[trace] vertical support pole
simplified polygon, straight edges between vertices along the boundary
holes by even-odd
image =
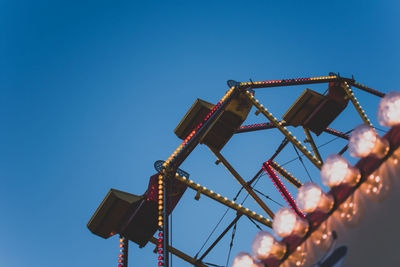
[[[365,124],[370,126],[373,127],[370,121],[367,117],[364,111],[354,95],[354,94],[347,82],[344,82],[344,89],[347,95],[351,101],[353,105],[357,111],[364,123]]]
[[[164,194],[163,215],[164,223],[163,230],[163,255],[164,267],[168,267],[169,265],[169,228],[168,207],[168,182],[167,175],[163,175],[164,188],[163,190]]]
[[[120,234],[119,245],[120,251],[118,259],[118,267],[127,267],[128,265],[128,252],[129,240],[125,237],[121,235]]]
[[[320,161],[314,156],[313,156],[311,152],[307,150],[307,148],[301,144],[301,142],[296,139],[297,138],[292,135],[292,133],[287,130],[282,124],[282,123],[277,120],[267,109],[263,107],[263,105],[259,103],[249,91],[246,91],[246,94],[249,98],[255,107],[277,127],[291,143],[295,145],[318,169],[321,169],[322,165],[321,161]]]
[[[157,247],[158,249],[158,266],[168,267],[169,262],[168,261],[168,224],[167,201],[167,193],[166,174],[164,173],[159,175],[158,180],[159,187],[158,188],[158,219],[159,235]]]
[[[125,250],[124,248],[123,263],[124,265],[122,266],[127,267],[128,265],[128,256],[129,242],[127,238],[124,238],[124,246]]]
[[[315,143],[309,130],[308,129],[303,127],[305,133],[307,138],[307,140],[310,144],[314,153],[314,155],[322,164],[323,162],[322,158]]]

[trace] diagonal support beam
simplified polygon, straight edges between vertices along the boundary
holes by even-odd
[[[370,121],[367,117],[364,110],[362,108],[350,87],[347,83],[346,81],[344,84],[344,89],[347,95],[351,101],[353,105],[357,111],[364,123],[365,124],[370,126],[373,127]]]
[[[244,125],[239,128],[235,131],[235,134],[250,132],[261,130],[272,129],[276,128],[273,123],[262,123],[260,124]],[[342,138],[342,139],[349,140],[349,136],[347,134],[331,128],[327,127],[323,131],[332,135]],[[288,126],[288,125],[289,124],[284,121],[279,121],[279,122],[283,127]]]
[[[174,178],[185,184],[189,187],[197,192],[199,192],[204,195],[230,208],[251,218],[268,227],[272,228],[272,222],[271,220],[260,215],[255,212],[243,207],[241,204],[238,204],[233,201],[229,200],[225,197],[223,197],[219,194],[218,194],[211,190],[207,189],[207,188],[195,183],[191,180],[189,180],[185,177],[176,174]]]
[[[327,127],[327,128],[323,130],[325,132],[330,134],[341,138],[347,140],[349,140],[350,137],[349,136],[347,133],[344,133],[337,130],[332,129]]]
[[[380,92],[374,89],[370,88],[355,81],[350,81],[349,83],[353,86],[357,88],[372,94],[379,97],[384,97],[385,95],[385,93]]]
[[[221,154],[220,152],[214,149],[210,148],[212,151],[228,170],[236,179],[242,186],[260,206],[271,218],[274,218],[274,214],[268,207],[259,197],[239,174],[230,164]]]
[[[291,183],[297,188],[301,187],[303,184],[298,180],[291,174],[284,169],[278,164],[274,161],[271,161],[270,159],[269,163],[270,167],[271,167],[286,179]]]
[[[288,191],[281,181],[276,175],[273,170],[270,166],[270,162],[264,162],[263,165],[265,171],[267,172],[271,179],[277,187],[288,203],[291,207],[300,217],[304,217],[303,213],[302,212],[298,207],[294,199]]]
[[[322,158],[314,141],[310,132],[307,128],[303,128],[307,138],[307,140],[310,144],[313,150],[315,158],[316,157],[322,164],[323,162]]]
[[[297,140],[297,138],[293,136],[291,132],[290,132],[283,126],[281,122],[280,122],[265,108],[259,102],[249,91],[246,91],[246,94],[256,108],[276,126],[292,144],[296,146],[319,170],[322,166],[322,162],[318,160],[315,156],[313,156],[311,152],[307,150],[307,148],[301,144],[301,142]]]
[[[168,251],[169,251],[176,256],[189,263],[197,267],[210,267],[199,261],[193,258],[179,250],[169,245],[168,246]],[[156,245],[158,245],[158,241],[155,237],[151,237],[150,242]]]

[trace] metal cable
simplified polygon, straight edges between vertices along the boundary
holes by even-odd
[[[254,191],[260,194],[266,198],[270,200],[276,204],[282,207],[284,206],[278,202],[274,200],[270,197],[267,195],[266,195],[260,191],[254,188],[253,189]],[[250,217],[249,219],[251,219]]]
[[[232,235],[231,239],[230,246],[227,259],[226,263],[226,267],[228,267],[229,262],[232,249],[235,236],[237,227],[237,223],[235,223],[235,224],[232,231]]]
[[[299,153],[294,145],[293,146],[293,147],[295,151],[298,156],[299,160],[304,168],[311,182],[313,182],[313,181],[304,163],[302,158],[301,158]]]
[[[298,159],[299,158],[303,157],[305,155],[300,155],[300,156],[286,162],[280,165],[282,166],[282,167]],[[331,140],[323,144],[322,144],[316,148],[320,148],[340,138],[341,137],[336,137]],[[345,133],[346,134],[347,134],[351,132],[353,130],[350,130]]]
[[[228,212],[230,208],[227,208],[226,210],[218,222],[209,235],[206,240],[203,244],[199,250],[196,254],[194,258],[198,258],[197,257],[201,251],[207,243],[220,224]],[[233,201],[236,201],[239,196],[241,193],[243,189],[243,187],[242,186],[234,198]],[[258,175],[257,181],[254,183],[256,184],[260,178],[260,177],[264,175],[262,172],[260,175]],[[249,193],[248,192],[245,198],[242,202],[241,204],[243,204],[249,195]]]

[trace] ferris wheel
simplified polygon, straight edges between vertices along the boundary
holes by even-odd
[[[369,199],[381,200],[388,197],[391,188],[399,184],[391,182],[396,176],[400,154],[397,149],[400,144],[400,93],[383,93],[360,84],[352,78],[346,78],[331,72],[329,76],[248,82],[227,81],[229,89],[216,105],[197,98],[173,132],[183,141],[167,160],[157,160],[154,165],[156,173],[150,177],[148,188],[143,195],[135,195],[115,189],[110,190],[86,226],[96,235],[105,238],[120,234],[119,267],[128,266],[128,240],[142,247],[149,242],[156,244],[157,266],[169,266],[170,253],[195,266],[218,266],[203,261],[230,229],[235,229],[237,221],[244,217],[265,228],[255,236],[252,247],[252,253],[239,253],[233,261],[233,267],[278,266],[337,266],[350,254],[345,244],[352,243],[348,239],[352,232],[345,229],[344,225],[354,225],[359,218],[359,202],[368,203]],[[189,255],[169,245],[169,217],[188,187],[194,190],[198,199],[202,194],[234,211],[237,215],[202,255]],[[217,158],[217,164],[222,164],[241,186],[239,193],[246,191],[255,201],[264,214],[252,210],[235,201],[237,196],[232,200],[191,180],[188,172],[179,168],[199,144],[205,144]],[[284,140],[275,147],[272,156],[262,163],[253,178],[246,181],[221,152],[233,135],[276,128]],[[306,88],[284,115],[272,114],[256,97],[261,88],[310,85],[311,84],[328,84],[324,94]],[[309,161],[321,174],[322,183],[330,188],[330,192],[324,192],[317,183],[302,181],[275,160],[288,144],[292,145],[303,165],[303,158]],[[351,88],[357,88],[382,99],[379,105],[378,118],[381,124],[391,128],[383,137],[379,137]],[[288,204],[274,213],[262,198],[267,193],[256,190],[253,184],[264,174],[268,175]],[[332,123],[350,104],[355,108],[363,124],[347,132],[329,128]],[[330,157],[323,158],[315,141],[323,132],[350,142],[339,148]],[[257,115],[262,114],[269,122],[247,125],[243,125],[254,106]],[[294,128],[303,129],[305,141],[311,149],[307,148],[292,132]],[[348,149],[351,155],[361,159],[353,166],[342,156]],[[286,187],[287,182],[295,187],[296,200]],[[396,216],[392,223],[400,222]],[[356,258],[361,256],[351,255]]]

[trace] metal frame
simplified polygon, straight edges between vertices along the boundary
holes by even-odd
[[[338,81],[347,82],[353,86],[382,98],[385,94],[357,83],[354,79],[344,78],[337,75],[322,77],[300,78],[280,80],[256,82],[242,82],[242,83],[231,81],[231,84],[235,84],[230,89],[215,107],[213,111],[205,118],[205,122],[197,127],[196,131],[192,132],[184,142],[180,145],[163,165],[165,167],[163,175],[169,178],[174,177],[175,171],[189,155],[200,142],[200,141],[215,122],[223,110],[230,101],[233,95],[239,93],[240,91],[245,92],[256,108],[272,122],[258,127],[259,129],[250,129],[239,128],[236,133],[253,131],[253,130],[277,128],[284,134],[287,139],[291,142],[320,170],[322,162],[303,146],[286,128],[285,122],[279,121],[270,113],[255,99],[251,92],[254,89],[274,87],[299,85],[323,83]],[[344,139],[348,139],[347,135],[337,131],[328,128],[323,131]],[[234,171],[236,179],[241,180],[241,184],[249,193],[254,191],[250,189],[241,177],[231,168],[230,172]],[[274,168],[286,178],[291,177],[282,172],[280,168]],[[222,163],[223,156],[217,152],[218,158]],[[167,229],[165,229],[163,238],[168,237]],[[224,166],[230,166],[226,160]],[[168,245],[164,251],[168,254]],[[168,262],[165,262],[164,266],[168,267]],[[207,249],[207,255],[215,245],[208,251]],[[166,213],[166,209],[164,209],[164,217]],[[221,239],[219,238],[216,243]]]
[[[265,129],[277,128],[286,138],[286,143],[280,146],[277,151],[268,162],[269,173],[273,173],[271,169],[275,170],[289,181],[297,188],[302,184],[273,160],[289,141],[294,145],[320,170],[322,163],[322,159],[314,142],[309,132],[305,128],[305,132],[314,152],[314,155],[304,146],[286,128],[287,124],[283,121],[278,121],[259,101],[254,98],[253,90],[263,88],[325,83],[334,82],[342,82],[346,84],[346,92],[365,124],[370,124],[370,123],[350,88],[350,85],[382,98],[384,94],[375,90],[360,84],[353,79],[341,77],[338,75],[333,75],[322,77],[299,78],[267,81],[251,82],[241,82],[229,81],[230,89],[212,110],[195,129],[171,155],[164,163],[160,176],[160,182],[163,186],[163,197],[159,200],[163,201],[162,209],[160,213],[162,219],[163,227],[162,242],[153,237],[151,238],[150,242],[162,245],[163,253],[162,261],[160,266],[169,267],[169,262],[168,257],[170,252],[175,255],[195,266],[204,267],[209,267],[201,262],[236,222],[244,215],[245,215],[271,228],[272,221],[223,197],[176,173],[179,167],[201,141],[214,123],[218,120],[224,109],[230,102],[233,96],[240,93],[244,93],[252,103],[271,123],[267,123],[240,127],[235,133],[242,133]],[[236,217],[198,260],[168,245],[168,224],[166,192],[169,179],[177,179],[200,193],[205,195],[237,211]],[[246,182],[220,153],[214,150],[213,152],[222,163],[264,210],[272,219],[274,214],[252,189],[251,184],[260,174],[263,170],[262,168],[251,181]],[[323,131],[344,139],[348,139],[347,135],[338,131],[328,128]]]

